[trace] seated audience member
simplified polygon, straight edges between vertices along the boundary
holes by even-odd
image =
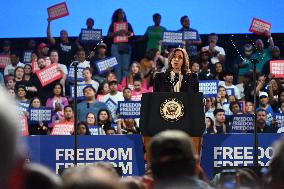
[[[233,115],[242,114],[243,114],[241,110],[240,104],[236,101],[232,102],[231,102],[229,106],[229,108]]]
[[[254,114],[254,106],[253,102],[247,101],[245,103],[245,114]]]
[[[220,108],[226,110],[228,112],[229,110],[228,95],[225,87],[223,86],[219,86],[218,88],[218,92],[216,100],[215,104],[216,103],[215,107],[218,108]]]
[[[89,84],[93,86],[96,90],[97,91],[98,91],[99,85],[100,84],[96,81],[92,79],[92,74],[93,70],[90,68],[88,67],[84,69],[83,72],[84,81],[82,82],[77,83],[80,84]]]
[[[267,126],[269,125],[266,124],[267,116],[266,111],[262,109],[258,109],[260,110],[257,110],[256,119],[257,132],[260,133],[275,133],[276,131],[276,129],[274,125]]]
[[[83,122],[79,122],[77,125],[77,134],[80,135],[91,135],[91,134],[87,125]]]
[[[32,68],[31,64],[25,64],[24,67],[24,75],[23,80],[29,82],[31,78],[32,72]]]
[[[13,98],[15,98],[16,97],[14,89],[7,89],[8,94]]]
[[[122,78],[122,81],[120,86],[120,90],[121,92],[123,88],[128,87],[132,90],[134,89],[134,78],[139,76],[142,80],[142,87],[146,89],[147,87],[147,81],[144,79],[141,78],[143,78],[143,76],[141,72],[141,67],[139,63],[137,62],[133,62],[130,67],[130,71],[128,75],[128,76]]]
[[[215,121],[215,127],[217,131],[217,134],[222,134],[227,133],[227,127],[225,123],[226,119],[225,121],[225,111],[222,109],[215,109],[213,115],[214,113]]]
[[[245,100],[248,101],[252,101],[253,103],[254,99],[254,88],[252,80],[252,73],[248,74],[251,76],[249,76],[250,78],[250,82],[249,82],[245,84],[244,85],[244,90]],[[266,76],[262,75],[258,73],[257,72],[256,78],[257,76],[256,89],[256,95],[259,96],[259,92],[261,91],[265,91],[265,89],[267,85],[265,79],[266,81]]]
[[[60,121],[64,116],[64,111],[63,111],[65,106],[69,105],[68,99],[67,98],[63,96],[63,86],[59,83],[58,83],[54,85],[53,92],[53,96],[47,99],[46,106],[46,107],[50,107],[53,109],[52,124],[53,124]]]
[[[105,79],[105,82],[108,82],[116,80],[117,82],[117,78],[114,72],[108,72]]]
[[[110,92],[109,87],[109,86],[108,82],[105,81],[99,85],[98,92],[96,98],[98,101],[102,101],[105,95],[106,95]]]
[[[68,105],[64,107],[64,115],[63,119],[62,119],[58,122],[61,124],[67,124],[74,125],[74,115],[73,108],[69,105]]]
[[[121,130],[121,134],[139,134],[140,132],[140,131],[135,121],[135,119],[119,119],[117,124],[117,128],[120,128]]]
[[[213,113],[215,109],[214,103],[213,102],[211,98],[209,97],[206,98],[205,107],[205,116],[207,117],[211,117],[209,118],[214,119],[214,117]]]
[[[273,148],[273,156],[271,160],[269,165],[269,169],[267,177],[267,183],[266,188],[269,189],[284,188],[284,152],[283,154],[284,148],[284,139],[282,136],[282,138],[278,140],[275,144]]]
[[[238,88],[239,87],[236,87],[233,83],[234,78],[233,77],[233,73],[231,72],[225,72],[223,76],[224,81],[220,81],[219,84],[219,86],[224,86],[226,89],[228,94],[228,91],[230,91],[230,94],[228,95],[234,95],[239,101],[241,98],[240,92]]]
[[[121,183],[123,188],[126,189],[147,189],[146,185],[144,184],[146,183],[143,183],[142,179],[140,179],[136,177],[123,177],[120,179],[120,183]]]
[[[10,55],[11,64],[7,64],[9,65],[5,66],[4,71],[4,77],[6,77],[10,75],[14,75],[15,71],[16,68],[19,67],[23,67],[26,65],[22,63],[19,60],[19,55],[15,52],[11,52]]]
[[[124,101],[131,101],[132,99],[132,92],[130,88],[127,87],[123,89],[123,93]]]
[[[14,91],[16,91],[16,95],[17,97],[18,103],[24,103],[29,104],[29,99],[26,98],[27,93],[26,88],[26,87],[22,85],[18,85],[20,86],[17,86],[16,90]]]
[[[117,132],[115,128],[113,127],[108,127],[104,129],[106,130],[105,131],[106,135],[113,135],[117,134]]]
[[[52,171],[48,169],[48,168],[44,166],[39,164],[29,163],[30,164],[26,164],[24,168],[24,173],[25,177],[24,178],[24,189],[59,189],[61,188],[63,183],[62,182],[61,178]]]
[[[47,135],[49,131],[48,124],[40,121],[41,122],[34,123],[30,123],[29,121],[29,134],[32,135]],[[37,97],[35,97],[31,100],[30,104],[30,108],[38,108],[42,107],[42,105],[40,99]],[[29,116],[31,116],[30,114]]]
[[[145,88],[143,88],[142,84],[142,80],[139,76],[135,76],[133,83],[134,85],[134,89],[132,91],[132,95],[131,99],[134,101],[141,101],[142,95],[143,93],[147,93],[149,91]]]
[[[219,46],[217,46],[218,41],[218,37],[217,34],[213,33],[211,33],[210,35],[209,33],[208,39],[209,45],[202,48],[203,51],[208,50],[211,56],[211,62],[212,64],[216,64],[217,62],[224,63],[225,59],[225,52],[223,48]]]
[[[86,60],[86,55],[84,50],[83,49],[79,49],[76,53],[75,56],[75,60],[77,60],[79,62],[78,67],[79,68],[85,68],[90,67],[90,62]]]
[[[216,128],[214,124],[214,121],[210,118],[212,117],[206,117],[205,121],[206,125],[206,134],[216,134],[217,132]]]
[[[48,18],[47,35],[48,41],[52,48],[58,50],[59,60],[60,63],[65,65],[69,68],[72,61],[74,57],[74,55],[78,48],[77,47],[75,43],[71,42],[68,38],[68,32],[65,30],[61,30],[60,33],[60,38],[57,42],[53,36],[52,38],[50,26],[52,20]]]
[[[102,109],[108,109],[105,103],[97,101],[96,101],[95,97],[96,93],[96,90],[91,86],[87,86],[83,89],[84,97],[85,95],[85,100],[79,103],[77,109],[78,107],[78,117],[79,121],[86,121],[86,116],[89,112],[93,112],[94,114],[98,114],[99,110]]]
[[[268,94],[265,92],[261,92],[263,91],[259,92],[259,107],[256,109],[258,110],[262,109],[263,110],[266,112],[266,122],[268,126],[270,125],[273,118],[274,113],[272,108],[269,104],[268,99]]]
[[[15,85],[16,83],[14,79],[14,76],[9,76],[8,78],[7,76],[6,83],[6,88],[9,89],[13,89],[14,90],[15,89]]]
[[[198,79],[200,79],[199,75],[200,73],[200,67],[199,63],[195,60],[191,61],[191,63],[190,68],[192,73],[196,74]]]
[[[223,65],[219,62],[218,62],[213,66],[212,75],[212,79],[219,80],[223,81],[223,74],[224,70],[223,69]]]
[[[20,82],[23,81],[24,73],[24,68],[20,66],[18,68],[17,66],[14,70],[14,78],[17,84],[18,83]]]
[[[151,168],[154,179],[154,188],[160,189],[181,188],[179,189],[191,188],[210,189],[211,187],[206,183],[198,178],[198,173],[199,175],[201,170],[198,164],[198,156],[194,149],[192,140],[189,135],[181,131],[173,130],[167,130],[160,133],[154,136],[150,142]]]
[[[190,59],[193,57],[197,57],[198,53],[197,46],[201,44],[202,42],[199,34],[197,30],[190,27],[190,23],[191,24],[189,19],[188,16],[185,15],[180,18],[180,22],[182,26],[182,28],[177,31],[187,32],[191,32],[196,33],[196,40],[185,40],[185,47]]]
[[[279,104],[281,101],[281,93],[284,92],[284,88],[281,83],[279,79],[271,79],[267,86],[268,97],[269,99],[269,103],[273,109],[273,111],[275,111],[279,108]],[[282,94],[283,96],[284,94],[284,93]],[[283,98],[282,100],[284,101]]]
[[[105,133],[102,127],[101,127],[97,125],[96,116],[94,113],[91,112],[87,114],[86,121],[86,125],[87,125],[89,130],[92,136],[93,135],[105,135]]]
[[[97,126],[101,128],[105,131],[106,131],[106,128],[113,127],[112,122],[112,118],[110,113],[109,110],[105,109],[100,109],[97,115]]]

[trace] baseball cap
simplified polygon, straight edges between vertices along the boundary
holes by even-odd
[[[49,46],[45,43],[40,43],[38,46],[39,49],[41,49]]]
[[[107,45],[104,43],[100,43],[99,45],[98,43],[98,48],[103,48],[107,49]]]
[[[266,97],[268,97],[268,93],[266,92],[260,91],[259,94],[259,98]]]

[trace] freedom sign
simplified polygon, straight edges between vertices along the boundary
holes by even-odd
[[[100,29],[81,29],[80,41],[83,43],[94,43],[101,40],[102,36],[102,30]]]
[[[84,99],[84,95],[83,90],[86,86],[91,86],[91,84],[78,84],[77,87],[77,99],[80,100]],[[70,94],[71,98],[75,99],[73,98],[75,97],[74,90],[74,85],[70,85],[70,89],[71,95]]]
[[[183,34],[183,40],[190,40],[197,41],[197,36],[198,36],[196,31],[184,31]]]
[[[48,15],[48,16],[50,20],[54,20],[65,16],[68,16],[69,14],[67,7],[66,2],[62,2],[62,3],[57,4],[48,8],[47,7]]]
[[[232,167],[253,166],[253,150],[254,134],[219,134],[215,135],[209,134],[203,135],[203,140],[201,156],[201,165],[209,179],[213,178],[215,170],[224,167],[228,166]],[[258,134],[258,139],[259,143],[258,150],[258,164],[261,166],[268,166],[273,153],[272,145],[274,141],[275,141],[281,137],[281,134],[269,133],[264,134]]]
[[[68,79],[69,81],[73,81],[74,83],[74,76],[75,68],[72,66],[71,66],[68,71]],[[78,67],[77,74],[77,80],[79,81],[83,81],[84,79],[83,74],[84,68],[80,67]]]
[[[71,135],[74,131],[74,123],[59,123],[55,124],[50,135]]]
[[[78,136],[77,162],[79,166],[90,164],[101,161],[109,162],[115,166],[113,167],[120,167],[122,171],[123,176],[140,176],[144,175],[145,171],[142,137],[141,135],[114,135],[110,136],[104,135],[99,136]],[[70,136],[35,136],[31,137],[25,137],[28,147],[28,155],[27,159],[31,162],[43,164],[58,174],[63,169],[74,166],[74,137]]]
[[[23,62],[26,63],[31,63],[32,61],[32,51],[24,51],[23,54]]]
[[[18,121],[18,126],[19,132],[21,136],[27,136],[29,135],[28,126],[27,117],[23,115],[21,116],[19,116]]]
[[[234,115],[232,116],[231,129],[231,133],[253,133],[254,129],[253,115],[247,114],[241,114],[239,115]]]
[[[277,113],[273,115],[275,116],[274,117],[276,121],[276,126],[280,128],[283,127],[284,127],[284,113]]]
[[[52,121],[52,108],[47,108],[48,107],[44,108],[30,108],[29,111],[29,122],[33,123],[40,122],[51,123]]]
[[[163,44],[166,45],[178,45],[182,44],[183,40],[183,32],[171,31],[165,31],[163,34]]]
[[[132,118],[140,118],[140,111],[141,105],[141,101],[118,101],[118,112],[120,117],[123,118],[127,118],[125,119]]]
[[[41,83],[41,84],[43,87],[51,83],[56,80],[61,78],[63,75],[63,74],[60,70],[59,64],[55,63],[48,66],[41,70],[36,71],[36,74]]]
[[[128,22],[114,22],[113,27],[113,31],[116,32],[121,30],[125,30],[128,31]],[[128,35],[122,35],[124,36],[119,35],[117,36],[115,36],[114,39],[114,43],[128,42]]]
[[[96,67],[97,67],[98,71],[100,74],[106,72],[108,69],[113,68],[118,65],[118,63],[116,57],[112,57],[110,58],[104,59],[95,63]]]
[[[264,35],[269,32],[270,32],[271,26],[271,24],[262,20],[255,18],[253,18],[253,19],[250,26],[249,31],[260,35]]]
[[[7,65],[11,63],[10,56],[8,55],[0,55],[0,69],[4,69]]]
[[[200,80],[199,83],[199,92],[202,92],[204,97],[216,97],[218,93],[218,82],[220,81],[216,80]]]
[[[274,61],[270,61],[270,72],[273,76],[275,78],[284,78],[284,60],[272,60]]]

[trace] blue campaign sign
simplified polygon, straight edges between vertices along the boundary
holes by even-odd
[[[280,127],[284,127],[284,113],[278,113],[274,114],[274,117],[276,121],[277,125],[276,126],[280,128]]]
[[[197,40],[198,35],[196,31],[184,31],[183,34],[183,40],[188,40],[197,41],[198,39]]]
[[[140,111],[141,105],[141,101],[118,101],[118,112],[121,118],[127,118],[125,119],[132,118],[140,118]]]
[[[18,115],[22,116],[22,114],[23,116],[25,112],[28,112],[29,107],[29,103],[23,102],[19,102],[18,100],[17,105]]]
[[[219,80],[200,80],[199,83],[199,92],[202,92],[204,97],[216,97],[218,93],[218,84]]]
[[[249,114],[241,114],[239,115],[234,115],[232,116],[231,127],[231,133],[253,133],[254,129],[253,115]]]
[[[92,136],[93,135],[100,135],[104,134],[103,131],[103,129],[101,127],[97,126],[88,126],[89,130]]]
[[[100,41],[102,37],[102,29],[81,29],[81,33],[79,37],[80,41],[83,43],[94,43]]]
[[[183,41],[183,32],[173,31],[165,31],[163,34],[163,42],[161,42],[165,45],[181,45]]]
[[[235,96],[235,92],[233,88],[227,88],[226,91],[228,96]]]
[[[238,167],[239,166],[253,166],[253,143],[254,141],[253,134],[218,134],[214,135],[210,134],[203,135],[203,140],[201,156],[201,165],[208,177],[212,179],[214,175],[214,170],[221,167],[230,166]],[[280,138],[283,135],[274,133],[272,134],[258,134],[259,141],[258,152],[258,162],[260,166],[269,166],[269,161],[272,157],[272,147],[273,142]]]
[[[99,73],[101,74],[107,72],[108,69],[116,67],[118,64],[116,57],[110,57],[112,58],[108,58],[95,62],[95,64],[97,68]]]
[[[24,51],[23,54],[23,58],[22,59],[23,63],[31,63],[32,61],[32,51]]]
[[[91,86],[91,84],[78,84],[77,87],[77,99],[80,100],[84,99],[84,95],[83,90],[86,86]],[[74,96],[74,85],[70,85],[70,91],[71,95],[70,93],[71,98],[74,98],[75,94]]]
[[[75,67],[71,66],[68,71],[68,80],[72,82],[74,82],[74,68]],[[82,68],[78,67],[77,75],[77,79],[78,81],[82,81],[84,80],[83,73],[84,68]]]
[[[29,111],[29,122],[31,123],[42,122],[51,123],[52,121],[52,108],[49,108],[46,107],[42,108],[30,108]]]
[[[139,176],[143,175],[145,171],[145,167],[143,155],[143,147],[141,135],[115,135],[109,136],[103,135],[105,136],[78,136],[78,143],[77,158],[78,166],[100,161],[107,161],[112,163],[116,167],[121,167],[124,176]],[[73,151],[74,143],[74,137],[70,136],[31,136],[29,137],[25,137],[28,147],[28,161],[40,163],[50,168],[57,173],[62,169],[74,166],[74,149]]]

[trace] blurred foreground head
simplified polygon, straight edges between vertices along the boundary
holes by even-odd
[[[10,98],[6,92],[6,90],[0,86],[0,155],[0,188],[4,188],[4,183],[6,183],[8,178],[12,173],[15,168],[17,160],[19,156],[19,151],[17,143],[18,138],[19,138],[17,134],[17,112],[15,106],[15,102]]]
[[[195,172],[196,166],[196,157],[195,152],[193,146],[192,139],[185,132],[179,131],[169,130],[160,133],[153,137],[150,143],[151,164],[152,168],[153,176],[156,179],[160,179],[175,178],[181,176],[193,176]]]

